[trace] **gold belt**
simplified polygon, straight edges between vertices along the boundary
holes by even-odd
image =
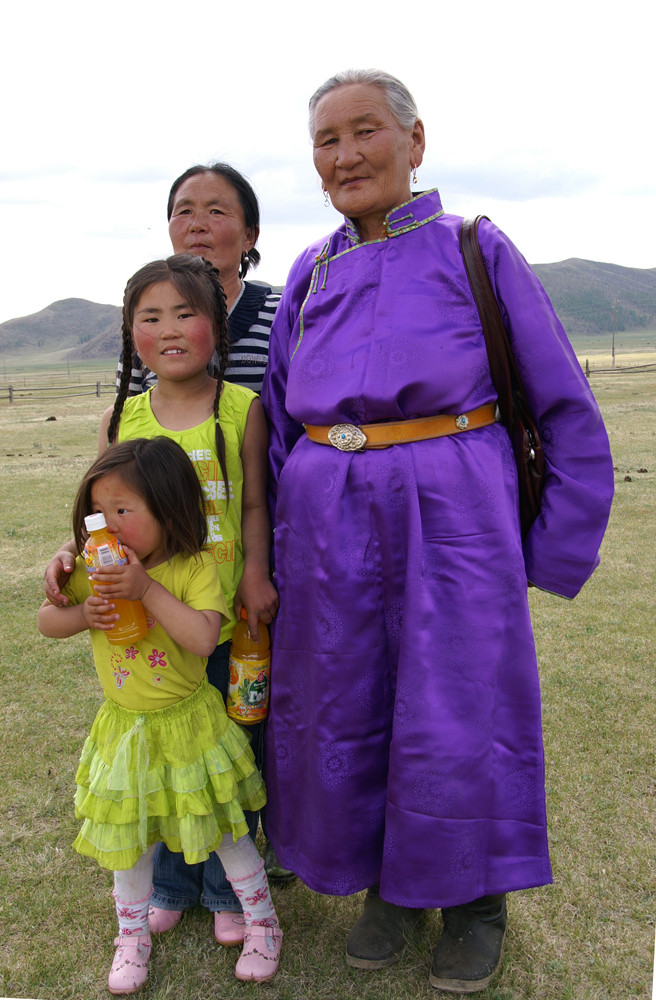
[[[457,415],[441,414],[434,416],[394,422],[386,422],[361,425],[339,424],[331,426],[304,425],[308,438],[314,442],[332,446],[342,451],[362,451],[366,449],[381,449],[396,444],[413,442],[460,433],[489,425],[497,421],[497,408],[495,403],[490,403],[468,412]]]

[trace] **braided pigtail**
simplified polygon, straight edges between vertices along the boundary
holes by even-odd
[[[113,411],[108,427],[108,446],[116,442],[120,420],[124,404],[128,394],[134,360],[134,355],[131,332],[126,322],[124,309],[124,316],[122,326],[122,369],[117,394],[115,399]]]
[[[225,453],[225,442],[219,419],[220,398],[223,386],[224,375],[229,361],[229,337],[228,312],[226,298],[220,279],[219,271],[208,262],[204,261],[213,286],[214,298],[215,305],[212,320],[215,338],[215,346],[219,364],[216,375],[217,381],[217,386],[213,404],[213,409],[215,420],[215,442],[218,459],[225,485],[227,502],[229,502],[229,485]]]
[[[226,503],[229,503],[230,493],[229,481],[227,471],[225,442],[219,419],[219,412],[222,383],[217,380],[217,386],[213,403],[213,410],[215,421],[215,446],[218,460],[225,486],[226,494]]]
[[[135,311],[143,293],[153,285],[172,280],[166,260],[159,260],[146,265],[140,269],[128,280],[123,297],[122,326],[122,370],[112,415],[108,427],[108,445],[114,444],[117,439],[120,421],[125,401],[128,395],[136,353],[133,343],[132,334]]]

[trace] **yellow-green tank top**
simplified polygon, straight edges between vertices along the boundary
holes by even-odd
[[[210,417],[201,425],[180,431],[168,429],[159,424],[152,411],[150,399],[152,390],[126,399],[117,436],[119,441],[164,436],[174,440],[185,450],[194,465],[203,490],[208,526],[207,550],[213,555],[231,617],[221,630],[221,642],[230,639],[235,628],[234,597],[243,572],[244,563],[241,530],[243,478],[241,451],[249,407],[257,394],[239,385],[224,382],[219,409],[219,418],[225,442],[227,469],[231,501],[226,504],[226,489],[216,453],[214,416]]]

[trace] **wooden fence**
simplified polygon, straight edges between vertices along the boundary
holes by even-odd
[[[620,373],[624,374],[643,373],[656,372],[656,363],[631,366],[619,366],[599,368],[590,368],[589,359],[586,359],[584,368],[586,377],[590,378],[591,375]]]
[[[88,383],[69,385],[29,386],[25,385],[19,386],[12,385],[6,386],[0,386],[0,402],[8,401],[11,405],[18,400],[27,400],[34,401],[34,397],[37,396],[45,401],[62,398],[68,398],[91,395],[99,397],[103,394],[115,394],[115,383],[97,381],[93,383]]]
[[[7,385],[0,384],[0,402],[33,401],[35,396],[45,401],[62,398],[70,398],[91,395],[97,396],[115,394],[115,378],[107,376],[102,380],[86,383],[60,384],[59,380],[71,375],[66,373],[51,373],[47,377],[49,385],[26,385],[27,376],[17,376],[13,378],[13,384]],[[588,379],[595,375],[651,373],[656,373],[656,363],[598,368],[590,365],[590,361],[586,358],[583,368]],[[16,384],[22,379],[23,385]]]

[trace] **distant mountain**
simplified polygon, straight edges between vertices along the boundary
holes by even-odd
[[[533,265],[533,269],[544,286],[570,338],[574,338],[578,335],[608,333],[614,329],[619,332],[627,330],[656,329],[656,269],[640,269],[574,258],[557,263]]]
[[[532,265],[534,270],[543,284],[570,338],[574,339],[578,336],[606,334],[614,329],[618,331],[656,330],[656,269],[640,269],[573,258],[562,262]],[[37,313],[0,324],[0,356],[39,356],[45,360],[87,359],[94,360],[116,359],[120,350],[121,309],[117,306],[97,304],[83,299],[69,298],[54,303]]]
[[[84,299],[68,298],[53,303],[39,312],[28,316],[12,319],[0,325],[0,355],[18,355],[51,357],[56,356],[61,359],[103,359],[118,356],[120,344],[121,309],[113,305],[95,303]]]

